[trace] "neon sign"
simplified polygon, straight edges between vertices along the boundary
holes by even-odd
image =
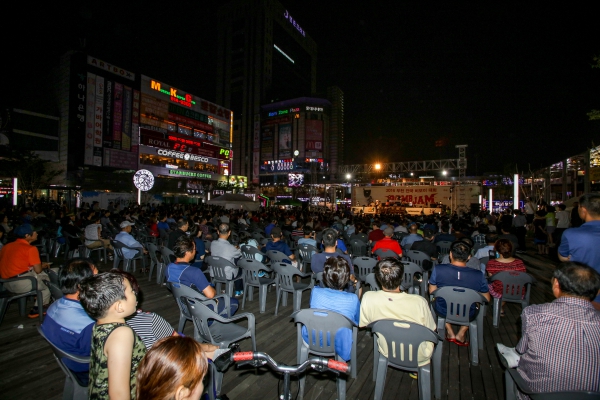
[[[286,9],[284,13],[284,18],[290,22],[305,38],[306,34],[306,33],[300,26],[293,18],[288,12]]]
[[[299,112],[300,110],[299,106],[294,108],[286,109],[285,110],[281,110],[270,112],[268,113],[268,117],[271,117],[281,115],[285,115],[291,113]]]
[[[170,96],[170,100],[175,103],[182,105],[189,108],[190,108],[197,103],[192,99],[192,95],[186,93],[185,96],[182,96],[177,93],[179,90],[172,87],[168,90],[162,88],[161,83],[154,80],[151,80],[150,84],[150,88],[163,94]]]
[[[186,176],[196,178],[205,178],[209,179],[212,178],[212,175],[207,173],[194,172],[181,170],[174,170],[172,169],[168,171],[170,175],[175,175]]]
[[[306,106],[306,110],[309,111],[313,111],[322,112],[324,111],[323,107],[316,107],[310,106]]]

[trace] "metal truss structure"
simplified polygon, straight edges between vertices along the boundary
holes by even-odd
[[[464,179],[467,166],[466,149],[467,145],[457,145],[459,152],[459,159],[449,159],[418,161],[397,162],[373,164],[366,164],[344,165],[338,166],[338,173],[345,174],[359,175],[376,173],[391,174],[395,174],[426,171],[445,170],[459,170],[459,180]]]

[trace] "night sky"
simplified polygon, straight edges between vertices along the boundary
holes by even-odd
[[[593,109],[600,109],[600,69],[592,68],[594,56],[600,55],[597,15],[591,8],[551,7],[547,4],[489,5],[422,4],[418,2],[392,5],[376,2],[355,6],[348,2],[306,0],[302,2],[281,1],[318,46],[317,86],[320,91],[331,85],[338,85],[345,93],[346,164],[380,161],[410,161],[458,157],[455,144],[468,144],[468,175],[507,171],[535,169],[582,152],[594,143],[600,145],[600,121],[589,121],[586,114]],[[216,54],[216,10],[221,1],[196,2],[120,1],[47,3],[40,5],[22,2],[2,26],[2,68],[0,105],[50,113],[56,111],[44,103],[44,86],[49,70],[66,50],[79,47],[80,37],[86,37],[86,47],[89,54],[129,70],[145,74],[211,101],[215,100]],[[435,147],[436,141],[443,141],[444,147]]]

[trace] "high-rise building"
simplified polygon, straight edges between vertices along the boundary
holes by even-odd
[[[262,105],[312,95],[316,92],[316,78],[317,46],[303,27],[302,22],[295,19],[293,13],[276,0],[235,0],[221,7],[218,14],[218,38],[216,102],[232,110],[234,114],[233,142],[233,175],[247,175],[254,183],[258,183],[258,171],[252,166],[259,163],[260,145],[260,113]]]
[[[335,176],[338,172],[338,166],[343,165],[344,163],[344,95],[341,89],[336,86],[331,86],[327,88],[327,98],[331,104],[329,134],[330,146],[330,151],[329,160],[330,166],[329,170],[331,178],[335,180]]]

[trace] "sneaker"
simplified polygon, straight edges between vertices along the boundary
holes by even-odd
[[[265,271],[259,271],[258,276],[260,278],[262,278],[268,275],[267,274]]]
[[[28,318],[34,319],[39,317],[39,310],[37,306],[34,306],[30,311],[28,315]],[[43,309],[43,315],[46,315],[46,310],[47,312],[48,305],[44,306],[43,305],[42,311]]]
[[[243,295],[243,291],[235,291],[235,293],[234,297],[241,297]]]

